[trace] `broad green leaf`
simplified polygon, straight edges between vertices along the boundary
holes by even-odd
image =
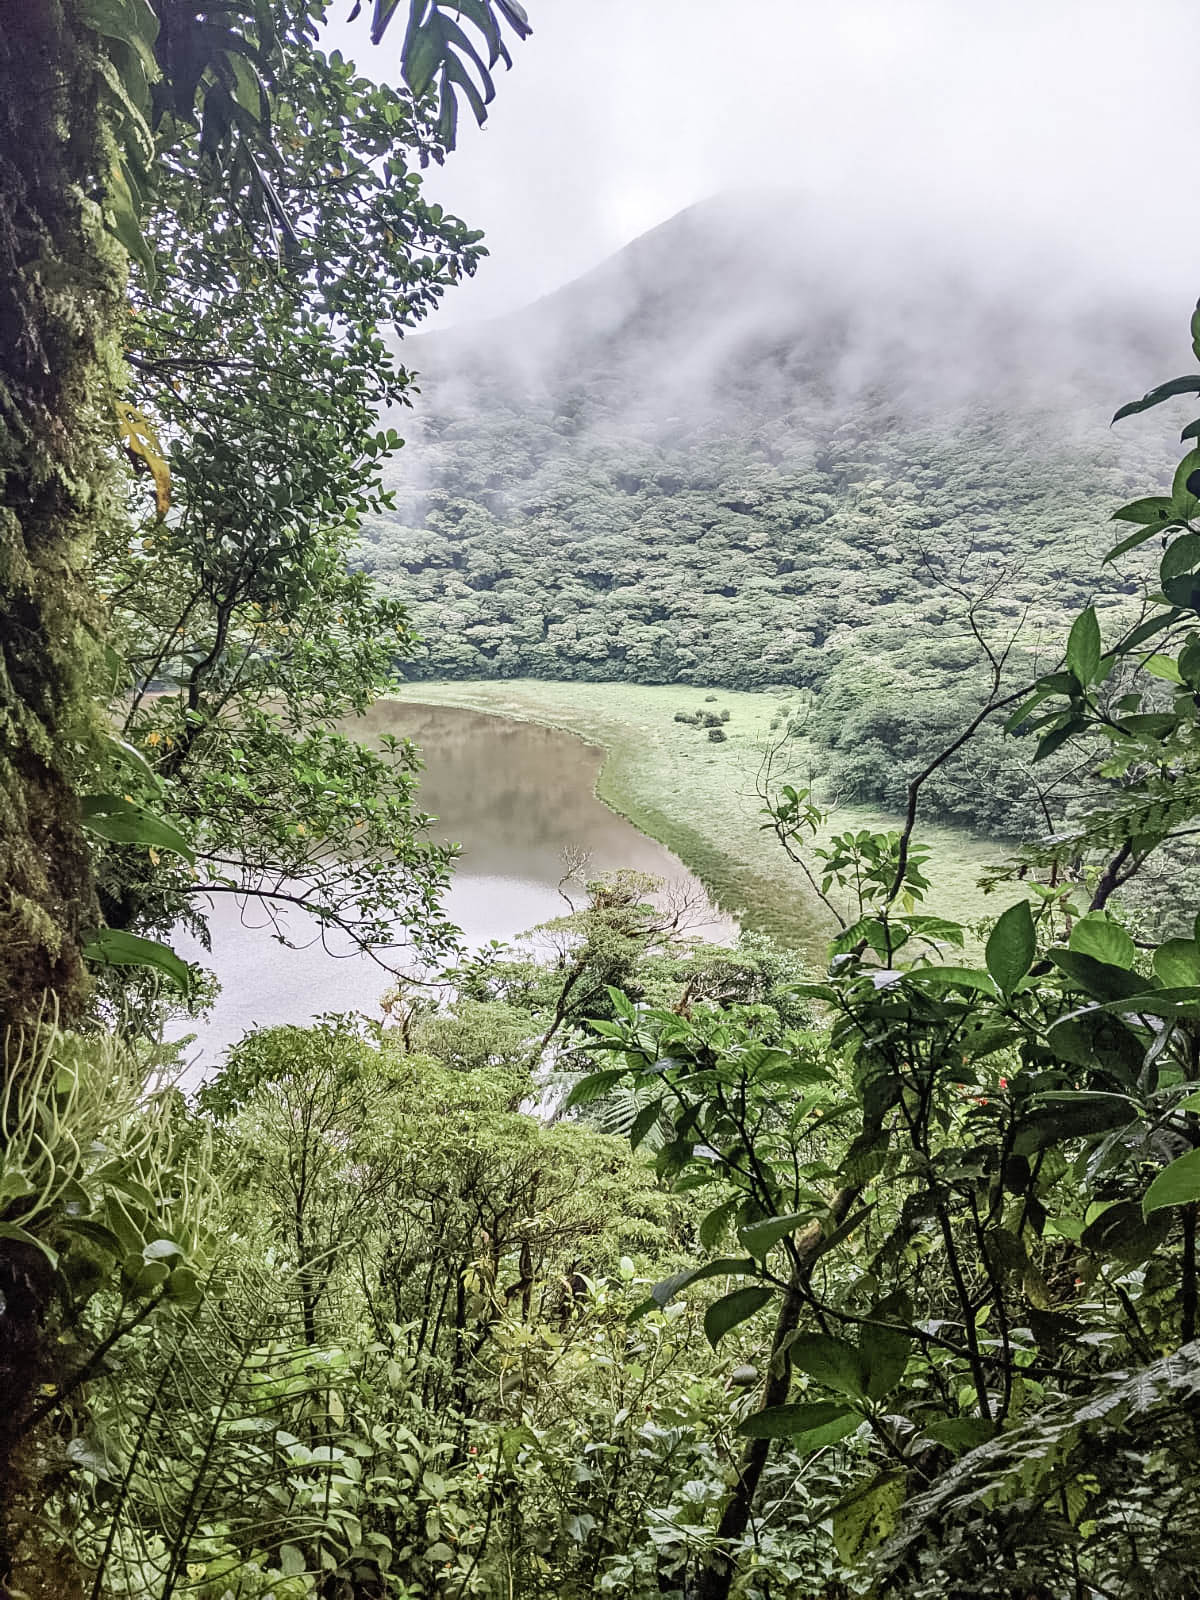
[[[863,1400],[867,1393],[867,1372],[865,1360],[858,1349],[827,1334],[801,1334],[788,1349],[793,1365],[824,1386],[835,1389],[853,1399]]]
[[[1153,956],[1153,970],[1163,985],[1170,989],[1184,989],[1200,987],[1200,948],[1194,940],[1172,939],[1159,946]]]
[[[307,1559],[300,1548],[290,1543],[285,1543],[280,1546],[278,1554],[279,1567],[285,1577],[299,1577],[308,1572],[308,1564]]]
[[[772,1287],[751,1285],[731,1292],[715,1302],[707,1309],[704,1319],[705,1334],[711,1346],[715,1349],[723,1335],[756,1313],[774,1297],[775,1291]]]
[[[1003,995],[1009,996],[1032,966],[1036,951],[1036,934],[1028,901],[1018,901],[1004,912],[996,923],[988,939],[985,951],[985,963],[988,971]]]
[[[811,1450],[837,1442],[855,1430],[863,1420],[860,1413],[837,1402],[817,1402],[771,1407],[750,1415],[739,1424],[737,1431],[742,1437],[776,1439],[789,1438],[797,1450]]]
[[[1017,1122],[1013,1140],[1014,1153],[1028,1155],[1055,1145],[1093,1137],[1135,1123],[1138,1118],[1138,1108],[1127,1096],[1084,1091],[1066,1092],[1042,1096],[1038,1104]]]
[[[85,797],[81,803],[82,824],[87,831],[114,842],[137,844],[178,854],[194,865],[195,854],[187,840],[172,824],[144,807],[117,795],[103,794]]]
[[[698,1236],[702,1249],[709,1250],[715,1248],[720,1241],[732,1217],[743,1202],[742,1195],[736,1195],[715,1208],[707,1214],[699,1225]]]
[[[926,1425],[924,1432],[926,1436],[952,1450],[964,1452],[974,1448],[993,1437],[995,1429],[993,1424],[978,1418],[947,1418]]]
[[[1173,512],[1173,500],[1167,496],[1153,496],[1139,499],[1125,505],[1112,514],[1112,520],[1127,521],[1149,527],[1147,532],[1133,536],[1133,542],[1140,543],[1160,527],[1171,523]],[[1130,547],[1128,539],[1118,550]],[[1110,552],[1108,559],[1118,552]]]
[[[1054,949],[1048,952],[1052,962],[1084,991],[1104,1001],[1117,1000],[1146,993],[1152,986],[1148,980],[1118,965],[1103,961],[1077,950]]]
[[[1165,585],[1171,580],[1186,574],[1195,572],[1200,565],[1200,534],[1186,533],[1174,538],[1163,555],[1160,565],[1160,581]]]
[[[1100,1256],[1131,1264],[1146,1261],[1163,1242],[1167,1229],[1165,1218],[1154,1223],[1146,1222],[1141,1206],[1134,1200],[1116,1202],[1106,1208],[1085,1227],[1079,1240],[1084,1248]]]
[[[661,1307],[666,1305],[678,1292],[694,1283],[716,1276],[757,1276],[759,1264],[751,1258],[720,1258],[696,1268],[684,1270],[659,1281],[651,1288],[651,1298]]]
[[[1178,664],[1174,658],[1161,654],[1155,654],[1146,658],[1142,665],[1143,670],[1151,676],[1160,680],[1181,684],[1183,681]]]
[[[739,1240],[752,1255],[763,1260],[770,1251],[780,1240],[800,1226],[812,1220],[813,1212],[807,1211],[768,1218],[739,1229]]]
[[[1109,550],[1105,556],[1102,565],[1110,563],[1129,551],[1144,544],[1159,531],[1159,526],[1147,526],[1130,535]],[[1165,500],[1164,504],[1169,506],[1170,502]]]
[[[861,1327],[859,1338],[860,1353],[867,1370],[867,1396],[873,1400],[882,1400],[899,1384],[904,1375],[913,1341],[912,1336],[901,1328],[868,1322]],[[898,1293],[879,1303],[870,1314],[882,1323],[900,1322],[911,1316],[911,1305],[905,1295]]]
[[[564,1103],[566,1109],[590,1104],[610,1093],[613,1089],[629,1076],[629,1069],[622,1067],[592,1073],[581,1079],[573,1086]]]
[[[1147,1217],[1157,1210],[1167,1207],[1190,1204],[1200,1199],[1200,1149],[1194,1149],[1179,1157],[1158,1174],[1149,1187],[1142,1201],[1143,1215]]]
[[[1076,923],[1071,932],[1069,943],[1070,949],[1106,963],[1128,969],[1135,964],[1137,951],[1132,939],[1119,925],[1100,914],[1089,914]]]
[[[1066,652],[1066,663],[1069,669],[1084,687],[1093,683],[1098,675],[1101,653],[1101,640],[1099,626],[1094,608],[1090,606],[1076,617],[1069,634]]]
[[[908,973],[908,981],[926,990],[936,991],[941,989],[960,988],[995,996],[997,989],[996,982],[983,970],[960,967],[938,966],[914,969]]]
[[[662,1109],[662,1101],[653,1101],[640,1109],[631,1126],[629,1138],[632,1150],[637,1150],[651,1129],[659,1120]]]
[[[906,1476],[903,1471],[893,1470],[884,1473],[867,1485],[843,1499],[833,1512],[832,1526],[834,1542],[840,1561],[851,1568],[893,1532],[906,1492]]]
[[[189,966],[165,944],[120,930],[102,927],[85,945],[82,952],[85,958],[103,965],[144,967],[162,972],[185,994],[190,993],[192,982]]]
[[[57,1268],[58,1262],[58,1254],[45,1242],[16,1224],[0,1221],[0,1238],[23,1244],[40,1252],[49,1262],[52,1267]]]
[[[1140,400],[1128,403],[1120,408],[1113,416],[1113,423],[1156,406],[1175,396],[1185,394],[1200,394],[1200,377],[1186,376],[1166,382],[1147,392]]]

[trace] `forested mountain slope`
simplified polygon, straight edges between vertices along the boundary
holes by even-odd
[[[987,597],[980,621],[994,641],[1020,630],[1013,670],[1024,670],[1079,605],[1137,595],[1139,566],[1098,574],[1111,510],[1161,478],[1162,427],[1108,429],[1112,411],[1172,359],[1164,321],[1128,299],[1074,283],[1057,260],[995,261],[984,248],[886,230],[853,232],[800,202],[773,197],[698,205],[642,237],[585,278],[507,320],[412,342],[424,392],[396,473],[397,511],[369,528],[362,561],[388,590],[410,602],[426,648],[414,671],[430,676],[613,679],[755,687],[784,684],[821,690],[810,731],[835,746],[866,683],[873,716],[894,707],[896,727],[855,731],[856,759],[872,737],[889,759],[913,728],[943,726],[975,689],[980,652],[964,621],[970,597]],[[853,777],[855,792],[887,799],[883,770]]]

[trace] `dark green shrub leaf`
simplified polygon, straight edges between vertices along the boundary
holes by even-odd
[[[744,1247],[756,1258],[763,1259],[779,1241],[798,1227],[812,1219],[812,1212],[797,1212],[786,1215],[768,1218],[739,1229],[739,1238]]]
[[[854,1566],[893,1531],[906,1494],[906,1474],[901,1471],[888,1471],[846,1498],[835,1509],[833,1515],[833,1539],[840,1560],[847,1566]]]
[[[857,1401],[867,1397],[867,1364],[858,1348],[824,1334],[802,1334],[790,1346],[789,1352],[793,1365],[824,1386],[834,1389]]]
[[[988,939],[985,951],[985,962],[988,972],[1003,995],[1008,996],[1031,968],[1036,952],[1036,934],[1028,901],[1019,901],[1007,909],[997,921]]]
[[[187,994],[191,988],[191,973],[187,964],[166,945],[118,929],[101,928],[83,948],[84,957],[103,965],[120,966],[138,966],[160,971],[172,981],[182,993]]]
[[[711,1346],[715,1349],[723,1335],[756,1313],[773,1298],[775,1291],[772,1287],[752,1285],[729,1293],[711,1305],[706,1312],[704,1319],[705,1334]]]
[[[1157,1210],[1167,1207],[1190,1204],[1200,1198],[1200,1148],[1188,1152],[1171,1163],[1154,1179],[1143,1198],[1142,1207],[1143,1215],[1147,1217]]]
[[[696,1268],[684,1270],[658,1282],[652,1287],[651,1297],[658,1306],[663,1307],[680,1291],[694,1283],[716,1276],[756,1276],[758,1271],[758,1264],[751,1258],[720,1258]]]
[[[737,1430],[742,1437],[775,1439],[788,1438],[798,1450],[810,1450],[834,1443],[845,1437],[861,1424],[862,1418],[859,1413],[835,1401],[769,1407],[744,1419]]]
[[[1101,653],[1101,640],[1099,626],[1094,608],[1090,606],[1076,617],[1069,634],[1066,652],[1066,664],[1083,687],[1090,685],[1098,675]]]
[[[1156,975],[1164,985],[1173,988],[1200,987],[1200,946],[1193,940],[1173,939],[1166,942],[1155,951],[1153,958],[1153,967]]]
[[[1127,969],[1133,968],[1136,958],[1136,948],[1131,937],[1117,924],[1098,914],[1089,914],[1075,924],[1070,936],[1070,949],[1104,962]]]

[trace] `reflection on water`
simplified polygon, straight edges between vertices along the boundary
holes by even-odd
[[[733,922],[712,908],[698,882],[672,853],[608,809],[593,792],[603,752],[566,734],[534,724],[447,707],[388,701],[376,706],[353,730],[368,741],[385,732],[410,737],[421,747],[426,766],[419,796],[420,807],[438,818],[430,834],[463,845],[445,907],[471,948],[493,939],[508,940],[567,909],[558,892],[567,854],[587,854],[583,877],[630,867],[664,879],[673,895],[686,894],[698,905],[688,930],[713,941],[732,937]],[[334,957],[325,952],[310,920],[294,912],[285,924],[290,938],[314,940],[301,951],[279,945],[261,913],[247,912],[244,923],[231,895],[214,899],[210,920],[213,950],[210,958],[182,935],[175,940],[182,952],[216,970],[223,992],[189,1052],[200,1070],[251,1026],[306,1021],[324,1011],[358,1009],[374,1015],[389,978],[376,963],[362,956]]]

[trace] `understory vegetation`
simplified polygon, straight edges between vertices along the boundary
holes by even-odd
[[[689,937],[686,911],[632,870],[599,877],[526,940],[466,951],[438,905],[453,853],[428,844],[412,747],[363,748],[340,729],[418,648],[402,605],[350,563],[389,508],[382,463],[398,442],[375,416],[411,388],[383,334],[398,312],[416,322],[478,258],[479,237],[422,199],[419,166],[452,150],[460,100],[482,121],[496,65],[529,27],[516,0],[415,1],[406,11],[400,88],[380,89],[313,44],[323,7],[264,0],[194,10],[167,0],[75,0],[28,10],[0,42],[0,116],[30,62],[50,99],[7,177],[1,262],[34,245],[0,305],[23,339],[0,349],[3,409],[3,853],[21,868],[4,890],[0,1207],[0,1588],[16,1600],[583,1600],[971,1599],[1184,1600],[1200,1591],[1200,930],[1190,872],[1200,804],[1200,421],[1170,479],[1092,480],[1071,492],[1125,535],[1103,561],[1073,549],[1071,499],[1042,509],[1035,579],[948,577],[978,687],[956,696],[950,632],[925,635],[942,709],[917,733],[893,711],[911,693],[916,647],[817,663],[815,631],[833,596],[805,586],[806,550],[776,589],[732,565],[728,671],[711,630],[678,635],[704,681],[735,681],[785,680],[753,785],[754,828],[827,915],[832,937],[819,963],[752,931],[725,949]],[[180,920],[202,931],[203,893],[307,907],[327,934],[378,959],[386,1020],[344,1015],[248,1033],[194,1094],[174,1082],[163,1017],[204,1003],[205,979],[169,946]],[[958,919],[929,905],[936,865],[923,814],[948,809],[952,763],[965,760],[981,795],[1014,783],[1011,753],[1035,802],[1014,851]],[[891,500],[857,474],[827,517],[859,519],[829,555],[829,574],[884,573]],[[706,688],[661,715],[687,755],[720,762],[738,747],[737,709]],[[829,785],[884,752],[895,825],[848,825],[828,808]],[[428,649],[477,672],[475,624],[425,614]],[[892,627],[891,577],[863,588],[859,634]],[[1194,369],[1118,411],[1117,421],[1200,391]],[[821,455],[776,544],[843,469]],[[790,653],[761,666],[786,592],[796,607]],[[810,781],[792,759],[807,738],[832,758]],[[375,5],[375,39],[403,6]]]

